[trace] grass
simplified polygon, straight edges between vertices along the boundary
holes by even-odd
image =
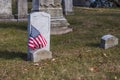
[[[0,80],[120,80],[120,44],[114,47],[105,50],[100,48],[99,47],[101,37],[106,34],[110,34],[114,35],[120,39],[120,10],[118,9],[99,9],[80,8],[76,7],[75,9],[74,7],[74,15],[72,15],[66,16],[67,19],[73,29],[73,32],[66,34],[57,36],[53,35],[51,37],[51,50],[53,54],[53,59],[40,61],[39,63],[35,63],[28,61],[26,61],[27,55],[27,23],[25,22],[18,22],[20,23],[12,22],[1,22],[0,25],[0,76]]]

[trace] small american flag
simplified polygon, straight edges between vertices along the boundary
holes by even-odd
[[[28,47],[33,50],[36,49],[40,49],[45,47],[47,43],[46,39],[42,36],[42,35],[35,27],[31,26],[31,32],[28,43]]]

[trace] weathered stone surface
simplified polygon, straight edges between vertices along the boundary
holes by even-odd
[[[63,15],[61,4],[60,0],[33,0],[33,5],[32,12],[37,11],[43,11],[49,13],[51,16],[51,34],[53,34],[57,32],[55,31],[59,32],[56,34],[59,34],[60,33],[61,35],[61,30],[64,34],[65,33],[72,31],[72,29],[67,27],[69,26],[69,24]],[[65,26],[66,29],[64,29]],[[65,30],[68,29],[67,31]]]
[[[0,19],[9,19],[13,18],[12,11],[12,4],[11,0],[0,0]]]
[[[33,49],[28,48],[28,59],[33,59],[31,60],[35,62],[42,59],[45,59],[48,57],[48,59],[51,54],[48,53],[52,53],[50,51],[50,15],[44,12],[32,12],[31,14],[30,12],[28,23],[28,36],[29,38],[32,33],[32,35],[36,34],[36,32],[32,32],[32,28],[33,30],[32,26],[33,27],[40,32],[45,39],[46,39],[47,43],[47,44],[44,48],[32,50]],[[48,56],[45,57],[45,55],[48,55]],[[44,56],[43,54],[44,52],[45,54]],[[37,57],[35,56],[40,55]],[[42,57],[41,55],[43,55],[43,58]]]
[[[20,19],[27,18],[28,12],[28,7],[27,0],[17,0],[17,13],[18,19]]]
[[[111,48],[109,47],[113,47],[117,45],[118,45],[118,38],[114,37],[116,36],[110,35],[105,35],[101,38],[101,42],[100,47],[106,49]]]
[[[37,51],[32,54],[31,55],[31,60],[34,62],[38,62],[42,60],[49,59],[53,58],[52,57],[52,52],[45,50],[41,50],[39,51],[40,50]]]
[[[40,6],[43,7],[49,7],[54,6],[54,0],[40,0]]]

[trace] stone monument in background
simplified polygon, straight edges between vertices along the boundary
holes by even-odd
[[[17,0],[17,17],[18,19],[22,19],[27,18],[28,12],[28,7],[27,0]]]
[[[69,26],[69,24],[63,15],[61,4],[61,1],[59,0],[33,0],[32,7],[32,12],[39,11],[43,11],[49,13],[51,16],[51,34],[62,34],[67,33],[73,30],[67,26]]]
[[[0,19],[12,19],[13,18],[12,11],[12,0],[0,0]]]

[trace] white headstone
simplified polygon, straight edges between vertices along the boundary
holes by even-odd
[[[108,34],[110,35],[105,35],[101,38],[101,42],[100,47],[106,49],[107,49],[114,46],[118,45],[118,38],[115,37],[115,36]]]
[[[67,15],[72,13],[73,11],[73,0],[64,0],[64,5],[65,3],[64,8],[66,9],[63,9],[65,14]]]
[[[38,31],[45,39],[47,42],[46,46],[42,48],[32,49],[28,47],[28,59],[30,59],[34,62],[37,62],[43,59],[52,58],[52,55],[50,51],[50,15],[44,12],[32,12],[34,13],[30,13],[29,17],[28,21],[29,19],[28,28],[28,43],[29,41],[29,37],[30,39],[31,35],[35,35],[39,33],[36,32]],[[33,31],[36,30],[37,30],[37,31]]]

